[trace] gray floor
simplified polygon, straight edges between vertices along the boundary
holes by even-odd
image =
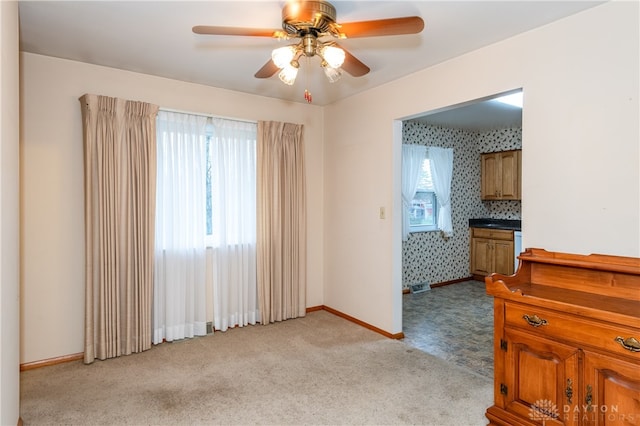
[[[403,295],[403,321],[404,343],[489,378],[493,378],[493,298],[485,293],[484,282],[468,281],[435,288],[421,293]]]

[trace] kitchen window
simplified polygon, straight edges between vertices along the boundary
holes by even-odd
[[[414,196],[409,216],[410,232],[418,232],[433,231],[437,230],[437,200],[434,189],[432,178],[430,162],[428,158],[423,160],[420,178],[415,196]]]

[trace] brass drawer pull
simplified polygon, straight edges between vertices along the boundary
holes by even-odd
[[[614,339],[614,340],[619,343],[624,348],[630,351],[635,352],[640,352],[640,342],[636,339],[634,337],[630,337],[625,339],[619,336]]]
[[[534,327],[539,327],[545,325],[549,324],[548,323],[545,319],[542,319],[536,315],[534,315],[530,316],[525,314],[523,317],[526,320],[528,324]]]

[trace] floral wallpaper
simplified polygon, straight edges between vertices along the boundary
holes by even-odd
[[[403,143],[453,148],[454,156],[452,188],[452,210],[453,236],[447,239],[439,232],[424,232],[410,234],[408,241],[403,242],[402,252],[403,288],[420,283],[435,284],[470,277],[470,256],[468,220],[474,218],[521,219],[520,201],[482,201],[480,197],[481,187],[481,168],[480,157],[481,153],[521,149],[521,128],[509,128],[478,132],[434,126],[418,122],[404,121],[403,126]]]

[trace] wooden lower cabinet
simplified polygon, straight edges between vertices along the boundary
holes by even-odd
[[[494,272],[506,275],[510,275],[514,273],[514,235],[513,231],[481,228],[471,228],[471,275],[487,276]]]
[[[580,354],[580,349],[511,329],[505,329],[505,337],[503,345],[507,348],[505,352],[505,374],[500,390],[504,395],[504,401],[506,409],[523,418],[534,420],[546,420],[547,425],[575,425],[579,424],[572,421],[565,421],[561,418],[556,418],[556,414],[562,417],[564,407],[570,406],[577,402],[577,395],[570,398],[566,395],[572,393],[579,375],[578,369]]]
[[[485,413],[491,425],[587,425],[591,426],[618,425],[640,425],[640,259],[596,255],[586,256],[547,252],[539,249],[529,249],[520,256],[520,267],[517,275],[507,276],[494,274],[486,278],[487,293],[494,296],[494,405]]]
[[[583,393],[592,405],[592,409],[582,413],[583,424],[592,425],[640,425],[640,361],[631,362],[597,353],[585,351],[584,358],[584,386]]]

